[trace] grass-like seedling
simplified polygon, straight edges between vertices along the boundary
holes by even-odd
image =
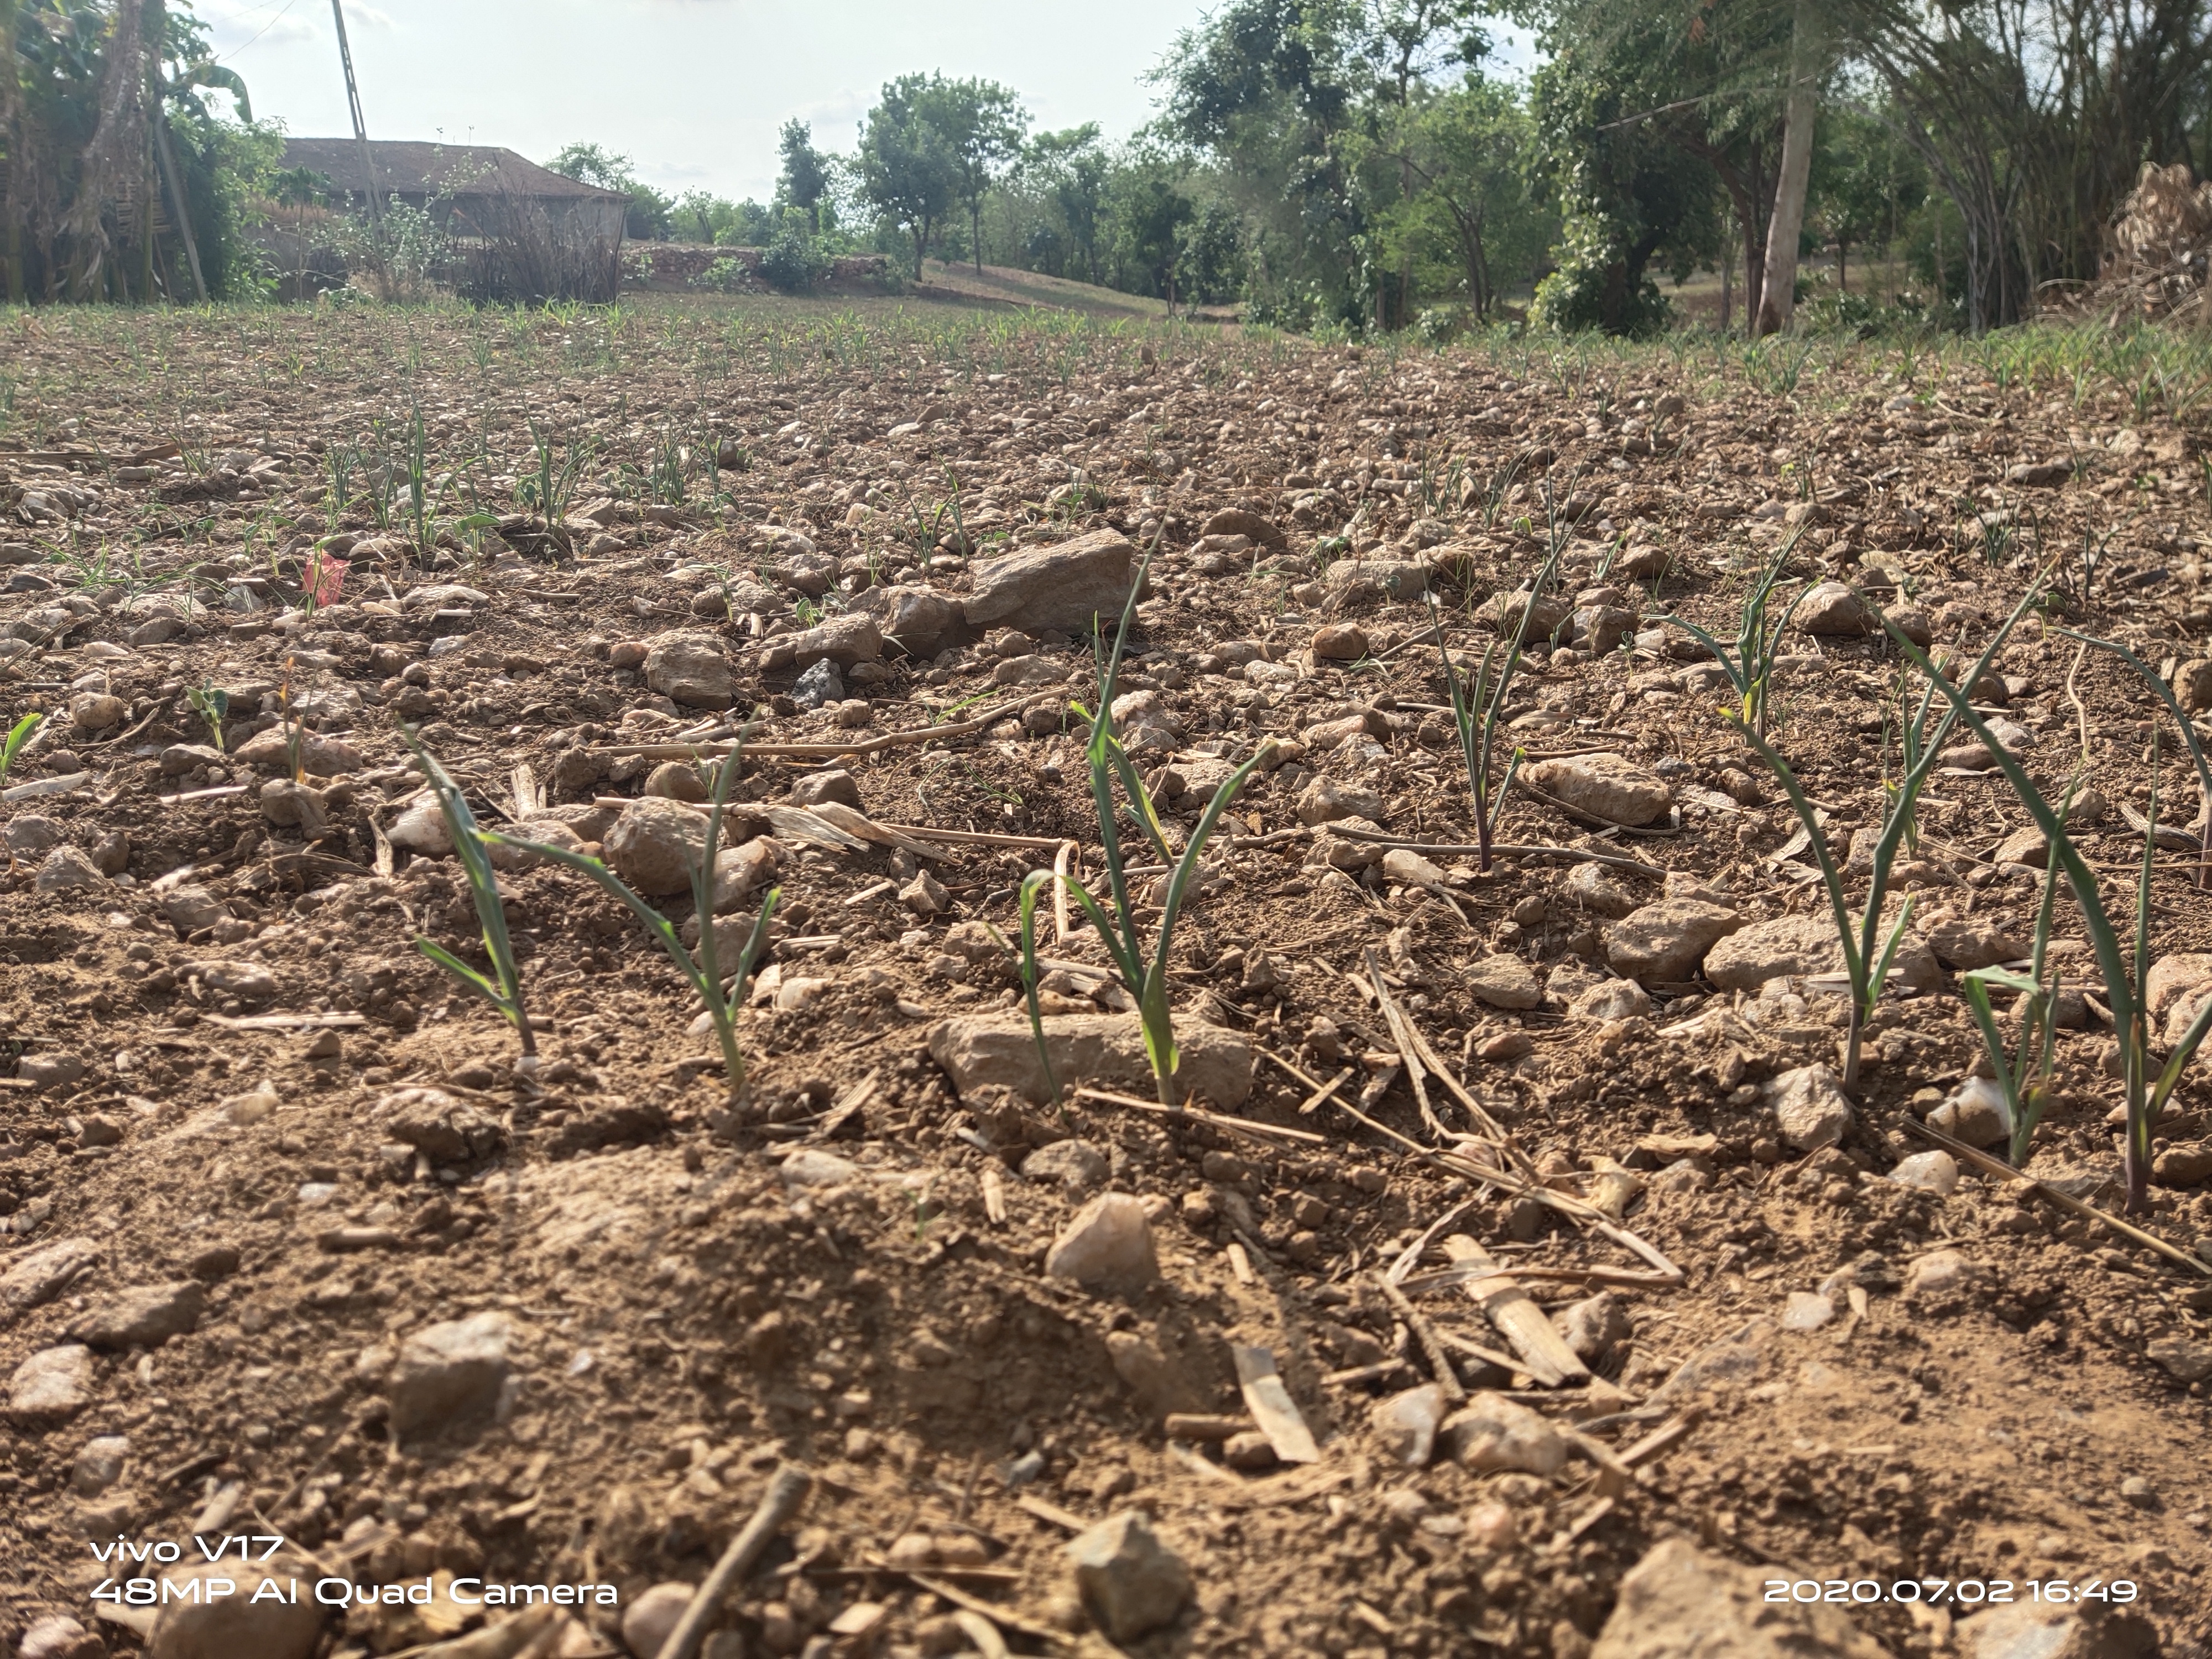
[[[1113,646],[1100,662],[1097,712],[1072,706],[1090,725],[1086,761],[1114,911],[1111,917],[1082,884],[1070,879],[1069,888],[1109,950],[1116,975],[1136,1001],[1148,1060],[1161,1103],[1171,1108],[1180,1106],[1174,1081],[1179,1062],[1170,1006],[1169,965],[1174,931],[1202,848],[1267,750],[1267,743],[1217,788],[1179,858],[1172,848],[1134,767],[1113,730],[1111,710],[1121,659],[1152,556],[1148,550],[1132,585]],[[1128,888],[1114,789],[1117,777],[1133,817],[1170,872],[1157,937],[1148,957]]]
[[[402,731],[440,806],[454,851],[468,882],[493,975],[488,977],[424,936],[416,939],[416,948],[464,988],[489,1001],[516,1030],[525,1058],[537,1054],[534,1036],[525,1010],[522,988],[496,878],[487,853],[485,839],[459,786],[408,729]]]
[[[1761,738],[1766,735],[1769,697],[1775,659],[1778,656],[1783,634],[1810,586],[1801,589],[1770,624],[1769,617],[1775,594],[1802,527],[1790,533],[1765,567],[1743,601],[1737,635],[1731,649],[1699,626],[1670,612],[1651,612],[1646,619],[1681,627],[1707,648],[1727,673],[1738,699],[1737,722]]]
[[[1555,574],[1565,539],[1555,533],[1548,558],[1540,571],[1500,662],[1497,659],[1502,641],[1494,639],[1486,647],[1480,664],[1468,672],[1464,684],[1444,643],[1440,611],[1432,593],[1426,597],[1475,813],[1479,870],[1486,874],[1492,867],[1492,847],[1497,823],[1524,750],[1516,746],[1493,789],[1496,734],[1536,607]]]
[[[1051,1064],[1044,1032],[1038,993],[1040,973],[1036,945],[1036,904],[1040,890],[1055,878],[1051,871],[1032,871],[1024,878],[1018,892],[1020,974],[1033,1036],[1048,1089],[1055,1103],[1060,1099],[1060,1091]]]
[[[1920,793],[1957,715],[1948,712],[1929,729],[1938,687],[1952,689],[1923,659],[1918,659],[1929,679],[1915,714],[1907,723],[1906,764],[1900,780],[1886,788],[1881,830],[1873,854],[1868,890],[1855,923],[1843,876],[1826,843],[1825,827],[1791,768],[1743,715],[1730,710],[1731,722],[1775,775],[1799,817],[1818,863],[1843,954],[1851,1005],[1844,1049],[1843,1085],[1856,1087],[1864,1028],[1886,986],[1890,968],[1907,932],[1912,905],[1909,896],[1887,930],[1881,921],[1892,868],[1916,821]],[[1974,685],[2041,591],[2033,586],[2000,627],[1965,680]]]
[[[2146,994],[2149,965],[2149,926],[2156,822],[2155,789],[2136,895],[2135,926],[2131,950],[2124,949],[2118,930],[2104,905],[2095,873],[2068,836],[2062,817],[1971,706],[1964,691],[1936,675],[1926,657],[1891,623],[1888,631],[1981,741],[2046,839],[2050,860],[2060,865],[2088,930],[2105,997],[2119,1043],[2126,1125],[2123,1159],[2127,1211],[2136,1214],[2147,1208],[2153,1127],[2192,1056],[2212,1028],[2212,999],[2208,1001],[2170,1050],[2166,1061],[2154,1077]]]
[[[695,990],[714,1027],[722,1054],[728,1097],[734,1103],[744,1096],[746,1073],[734,1020],[766,945],[770,921],[781,896],[780,887],[768,891],[738,961],[725,981],[714,924],[714,863],[730,790],[738,769],[738,755],[735,750],[718,768],[700,859],[691,872],[695,911],[700,923],[700,942],[696,954],[686,951],[673,924],[619,878],[600,860],[565,848],[489,832],[480,832],[486,840],[538,855],[587,876],[632,911]]]
[[[1967,971],[1960,976],[1961,990],[1978,1027],[2005,1103],[2009,1159],[2017,1169],[2026,1163],[2036,1127],[2052,1101],[2058,980],[2045,984],[2045,964],[2061,864],[2056,857],[2048,857],[2027,972],[1992,966]],[[1992,988],[2015,993],[2020,998],[2015,1008],[2019,1030],[2016,1049],[2008,1054],[1990,999]],[[2074,805],[2071,788],[2058,811],[2063,824]]]
[[[46,718],[45,714],[34,712],[23,715],[9,732],[3,743],[0,743],[0,784],[3,784],[14,764]]]

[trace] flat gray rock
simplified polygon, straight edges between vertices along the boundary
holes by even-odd
[[[982,1087],[1004,1087],[1031,1101],[1043,1102],[1050,1096],[1026,1013],[1018,1010],[1004,1013],[962,1017],[941,1022],[929,1032],[930,1052],[964,1099]],[[1156,1091],[1138,1022],[1133,1015],[1075,1014],[1048,1017],[1042,1021],[1054,1079],[1063,1088],[1078,1082],[1095,1083],[1151,1097]],[[1254,1058],[1250,1045],[1239,1035],[1185,1016],[1175,1024],[1181,1065],[1176,1078],[1182,1087],[1224,1108],[1240,1106],[1251,1094]]]

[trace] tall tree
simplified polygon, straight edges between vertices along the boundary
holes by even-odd
[[[1773,213],[1769,223],[1760,298],[1751,331],[1755,337],[1789,328],[1794,313],[1795,290],[1814,148],[1820,82],[1828,72],[1829,31],[1826,9],[1830,0],[1796,0],[1788,82],[1784,100],[1784,127]]]
[[[951,165],[952,195],[969,212],[974,260],[979,274],[982,268],[981,210],[984,198],[995,182],[1004,164],[1018,155],[1029,118],[1014,93],[996,82],[979,79],[950,80],[935,74],[917,100],[922,118],[937,130]]]
[[[945,134],[930,118],[931,79],[915,73],[884,84],[878,104],[871,110],[861,129],[857,161],[860,191],[866,201],[913,238],[915,276],[919,280],[926,252],[939,222],[955,204],[960,167]]]
[[[821,234],[821,203],[829,191],[830,180],[828,161],[812,145],[810,125],[794,118],[786,122],[781,131],[778,149],[783,163],[777,187],[777,201],[807,213],[811,234]]]

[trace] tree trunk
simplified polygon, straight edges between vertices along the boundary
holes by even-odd
[[[1839,295],[1848,294],[1847,269],[1847,245],[1843,239],[1838,238],[1837,243],[1838,274],[1838,287]]]
[[[1821,0],[1796,0],[1793,27],[1790,83],[1786,97],[1784,135],[1777,180],[1774,210],[1769,222],[1760,299],[1753,331],[1754,337],[1786,330],[1793,319],[1799,240],[1803,224],[1818,100],[1818,82],[1826,66],[1827,39]]]
[[[980,228],[980,199],[971,210],[971,231],[975,264],[976,273],[980,277],[983,273],[983,258]]]

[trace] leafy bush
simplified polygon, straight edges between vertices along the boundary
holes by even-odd
[[[809,292],[829,275],[834,261],[807,234],[800,223],[787,219],[767,247],[757,269],[761,277],[777,291],[788,294]]]
[[[1569,218],[1556,252],[1559,265],[1538,285],[1528,316],[1531,325],[1567,333],[1598,330],[1638,338],[1663,331],[1670,319],[1670,307],[1654,281],[1638,266],[1632,281],[1625,229],[1606,213],[1592,212]]]
[[[716,258],[702,272],[690,279],[690,286],[722,293],[743,292],[749,285],[751,273],[744,263],[732,256],[724,256]]]

